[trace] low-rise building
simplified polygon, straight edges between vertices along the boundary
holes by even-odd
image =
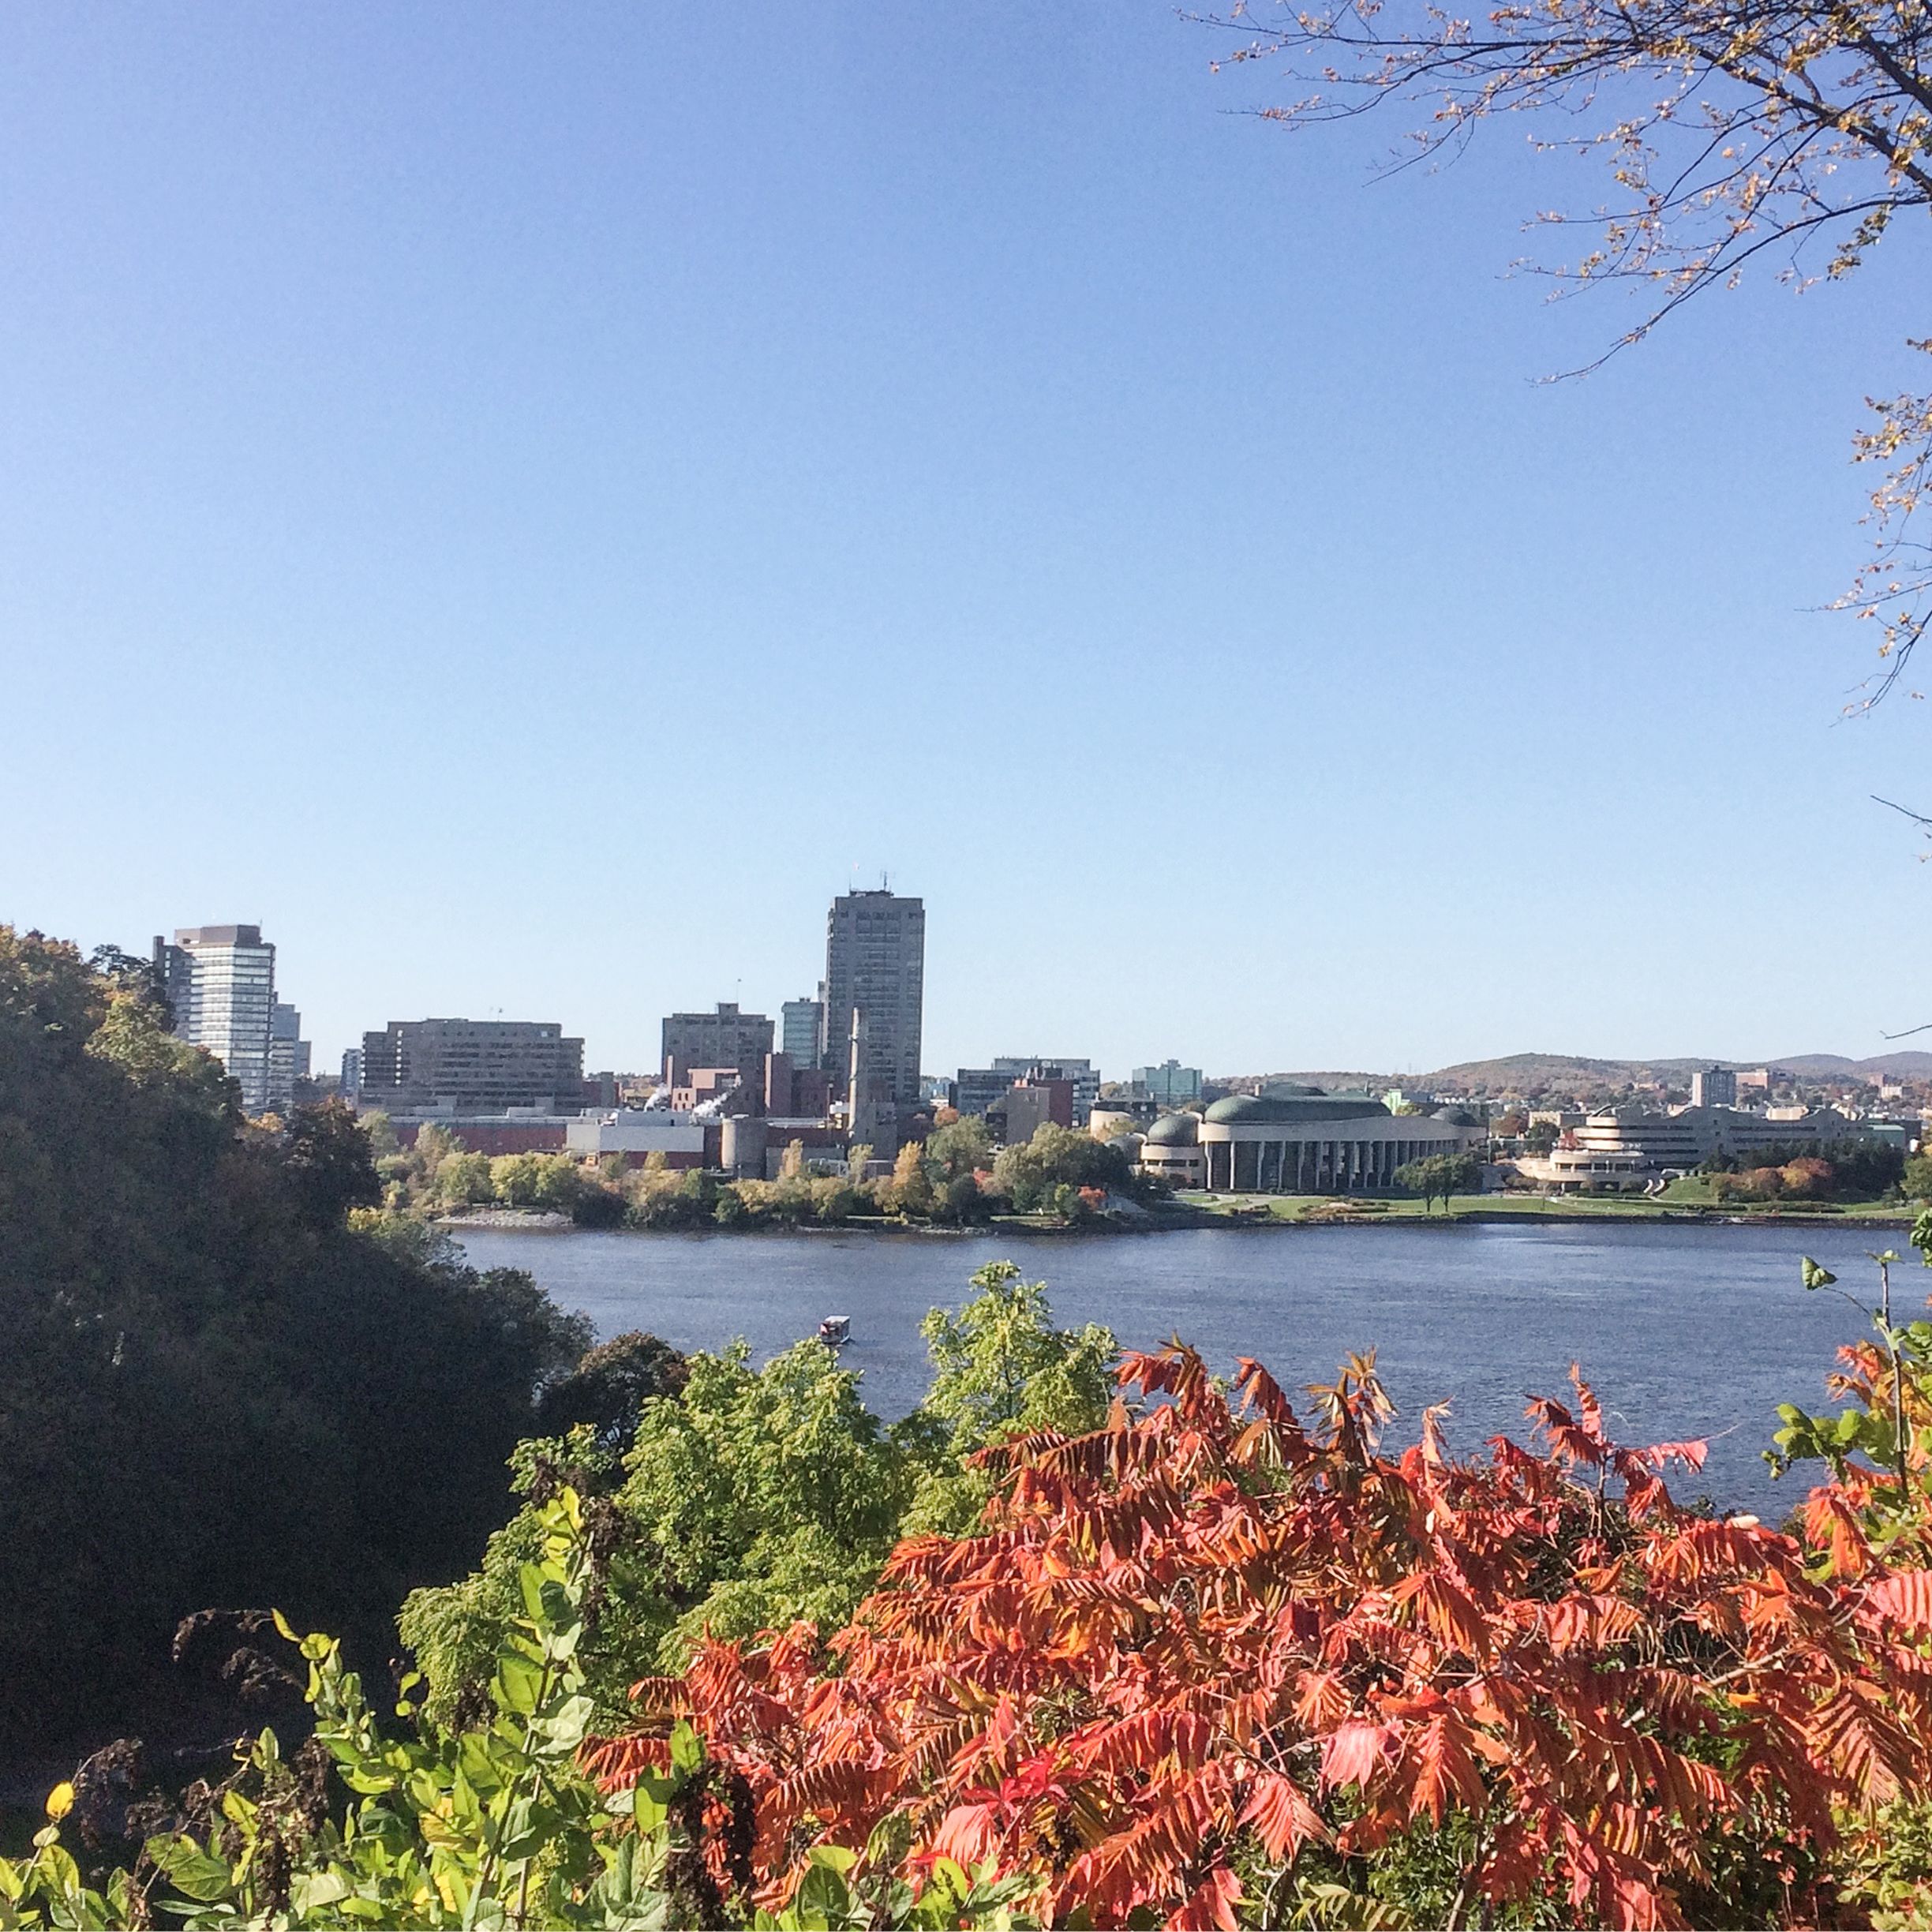
[[[1204,1183],[1204,1159],[1200,1143],[1200,1117],[1189,1113],[1174,1113],[1158,1118],[1148,1129],[1139,1152],[1141,1171],[1161,1179],[1176,1188],[1198,1189]]]
[[[1632,1103],[1593,1112],[1568,1133],[1544,1161],[1523,1161],[1524,1175],[1559,1192],[1607,1189],[1633,1189],[1659,1182],[1669,1174],[1691,1172],[1715,1157],[1748,1161],[1794,1148],[1816,1148],[1828,1156],[1833,1145],[1876,1138],[1866,1123],[1852,1121],[1833,1110],[1780,1107],[1759,1111],[1692,1105],[1668,1114]]]
[[[490,1155],[564,1151],[569,1129],[579,1116],[553,1113],[542,1107],[468,1114],[452,1110],[427,1110],[390,1115],[391,1125],[400,1145],[410,1146],[425,1128],[433,1126],[449,1133],[463,1151]]]
[[[566,1142],[569,1152],[586,1159],[620,1155],[629,1166],[642,1166],[653,1153],[663,1155],[667,1166],[692,1169],[706,1165],[706,1126],[685,1111],[665,1108],[620,1108],[605,1114],[582,1117],[567,1124]]]
[[[1065,1080],[1073,1088],[1073,1125],[1084,1125],[1099,1095],[1102,1077],[1088,1059],[1035,1056],[997,1056],[987,1068],[958,1069],[953,1104],[962,1114],[985,1116],[1016,1083],[1025,1079]]]
[[[1030,1076],[1016,1083],[989,1109],[986,1118],[995,1138],[1009,1147],[1030,1141],[1039,1128],[1050,1124],[1070,1129],[1074,1124],[1074,1091],[1072,1081],[1062,1079]]]
[[[581,1110],[584,1103],[582,1039],[564,1036],[558,1023],[432,1018],[414,1022],[391,1021],[385,1029],[363,1035],[358,1106],[403,1114],[432,1110],[483,1114],[518,1108],[565,1112]]]

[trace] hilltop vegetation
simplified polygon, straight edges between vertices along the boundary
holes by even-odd
[[[1879,1079],[1932,1080],[1932,1052],[1901,1050],[1856,1061],[1836,1055],[1814,1054],[1748,1061],[1678,1058],[1646,1060],[1526,1053],[1453,1064],[1425,1073],[1400,1075],[1370,1073],[1279,1073],[1261,1076],[1265,1082],[1307,1084],[1377,1091],[1391,1086],[1476,1095],[1547,1095],[1553,1098],[1608,1095],[1634,1088],[1662,1087],[1687,1089],[1692,1073],[1713,1065],[1740,1068],[1769,1065],[1807,1080],[1874,1084]]]
[[[177,1621],[206,1607],[274,1604],[382,1642],[396,1604],[410,1586],[457,1574],[507,1503],[505,1459],[531,1426],[537,1391],[572,1367],[590,1339],[520,1272],[464,1268],[419,1229],[350,1230],[350,1214],[377,1198],[366,1139],[344,1112],[320,1108],[271,1129],[249,1126],[217,1063],[170,1037],[140,982],[90,968],[71,946],[0,927],[0,1750],[112,1717],[167,1666]]]

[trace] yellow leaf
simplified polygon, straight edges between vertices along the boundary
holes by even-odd
[[[47,1797],[45,1809],[48,1818],[57,1821],[62,1818],[72,1810],[76,1797],[75,1788],[71,1781],[64,1780],[54,1787]]]

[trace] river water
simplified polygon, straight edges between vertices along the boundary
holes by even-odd
[[[473,1265],[526,1268],[565,1307],[587,1311],[601,1336],[642,1327],[688,1351],[744,1337],[761,1360],[839,1312],[852,1318],[852,1340],[843,1354],[876,1413],[896,1417],[917,1404],[927,1383],[927,1362],[916,1327],[929,1307],[960,1302],[971,1272],[989,1260],[1011,1258],[1048,1285],[1057,1321],[1105,1323],[1125,1346],[1153,1347],[1177,1331],[1226,1374],[1240,1354],[1258,1356],[1286,1388],[1328,1379],[1346,1353],[1372,1347],[1400,1414],[1391,1440],[1409,1440],[1425,1404],[1451,1401],[1451,1442],[1466,1454],[1499,1432],[1522,1436],[1526,1394],[1566,1395],[1568,1364],[1579,1359],[1622,1441],[1712,1439],[1706,1471],[1673,1487],[1777,1518],[1802,1498],[1802,1475],[1773,1485],[1762,1458],[1783,1400],[1822,1408],[1833,1349],[1863,1331],[1860,1316],[1840,1299],[1801,1289],[1799,1258],[1810,1252],[1867,1301],[1877,1290],[1868,1250],[1903,1241],[1903,1231],[1845,1228],[1548,1223],[1222,1230],[1064,1239],[822,1233],[753,1235],[474,1230],[462,1243]],[[1929,1279],[1911,1251],[1894,1275],[1900,1309],[1915,1314]]]

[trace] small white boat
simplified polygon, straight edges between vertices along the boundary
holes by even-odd
[[[849,1338],[850,1317],[841,1315],[833,1315],[822,1319],[818,1331],[818,1338],[829,1348],[837,1349],[843,1346]]]

